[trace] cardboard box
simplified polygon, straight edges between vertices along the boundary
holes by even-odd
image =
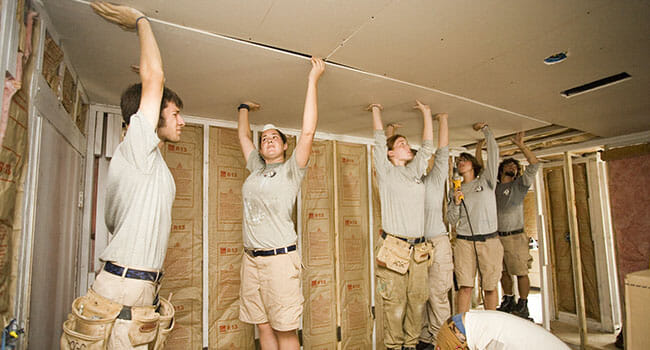
[[[626,319],[625,350],[643,350],[650,349],[650,337],[648,333],[650,333],[650,270],[644,270],[627,274],[625,278],[625,297]]]

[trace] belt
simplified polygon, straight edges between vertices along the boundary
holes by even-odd
[[[457,235],[456,238],[469,241],[479,241],[484,242],[488,239],[493,238],[497,236],[497,232],[492,232],[494,233],[479,235],[467,236],[461,235]]]
[[[286,254],[297,249],[296,245],[295,244],[290,246],[281,248],[266,250],[256,250],[246,249],[245,247],[245,252],[249,255],[253,257],[262,256],[271,256],[283,254]]]
[[[498,234],[498,235],[502,237],[516,234],[523,233],[524,231],[523,229],[519,229],[517,230],[516,230],[504,232],[499,231]]]
[[[393,235],[386,232],[382,230],[381,233],[381,237],[386,240],[387,235],[389,235],[396,238],[406,242],[412,245],[414,245],[425,242],[426,239],[424,237],[412,238],[406,238]]]
[[[107,261],[104,265],[103,271],[104,270],[115,275],[122,276],[128,278],[149,281],[157,283],[162,279],[163,275],[162,271],[158,272],[140,270],[128,268],[116,265],[109,261]]]

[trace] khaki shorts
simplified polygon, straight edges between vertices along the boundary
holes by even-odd
[[[300,320],[303,310],[304,299],[301,288],[301,257],[295,250],[286,254],[252,257],[244,252],[242,259],[240,293],[240,306],[239,319],[245,323],[256,324],[269,323],[274,330],[281,331],[290,331],[300,328]]]
[[[499,237],[504,250],[503,268],[509,275],[524,276],[528,275],[528,272],[531,267],[533,259],[529,252],[528,238],[525,233],[520,233],[503,237]]]
[[[468,287],[474,286],[475,277],[477,273],[476,256],[473,245],[475,242],[478,255],[481,272],[483,278],[482,287],[487,291],[495,290],[501,277],[503,256],[503,248],[498,237],[492,237],[483,242],[479,241],[473,242],[457,238],[453,249],[454,255],[454,269],[459,286]]]

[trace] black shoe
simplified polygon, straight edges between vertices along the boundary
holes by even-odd
[[[514,307],[512,311],[512,315],[513,314],[520,317],[528,319],[529,317],[529,311],[527,305],[527,299],[522,299],[520,298],[517,303]]]
[[[432,344],[425,342],[420,341],[417,345],[416,348],[416,350],[434,350],[435,348],[436,347]]]
[[[516,304],[515,303],[514,296],[504,295],[502,299],[501,305],[496,309],[499,311],[510,313],[514,310]]]
[[[416,347],[408,347],[404,346],[403,345],[402,350],[416,350]]]
[[[621,330],[617,336],[614,344],[616,348],[620,349],[624,349],[624,340],[623,331]]]

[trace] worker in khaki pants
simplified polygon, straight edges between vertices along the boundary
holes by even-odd
[[[121,96],[122,115],[129,128],[124,139],[116,148],[107,173],[105,221],[113,238],[99,258],[104,264],[87,294],[74,300],[68,320],[64,322],[60,345],[61,349],[162,349],[174,326],[174,309],[170,302],[158,297],[164,261],[171,227],[171,212],[175,194],[175,182],[159,150],[164,142],[179,142],[184,121],[180,114],[183,101],[172,91],[164,87],[164,77],[160,55],[149,21],[142,13],[129,7],[102,3],[91,3],[93,10],[106,19],[126,29],[136,29],[140,40],[140,66],[139,73],[142,83],[130,86]]]
[[[453,284],[453,263],[452,250],[443,216],[442,205],[444,198],[444,187],[449,173],[449,162],[447,115],[443,114],[438,117],[439,123],[439,133],[438,148],[436,152],[433,167],[425,177],[424,181],[426,186],[425,211],[425,236],[432,247],[431,257],[432,261],[429,268],[428,298],[424,314],[424,320],[420,337],[419,349],[433,349],[438,331],[447,318],[451,315],[448,293]]]
[[[422,325],[422,317],[428,294],[427,281],[430,246],[423,238],[422,243],[414,244],[414,240],[404,241],[400,237],[390,236],[382,231],[382,236],[387,238],[381,238],[379,244],[380,248],[376,255],[378,260],[384,258],[382,249],[392,251],[385,258],[387,267],[379,265],[376,272],[377,280],[377,290],[383,300],[384,325],[384,341],[387,349],[415,349]],[[397,272],[388,268],[395,265],[407,267],[403,273]],[[406,253],[402,255],[398,251]]]
[[[415,349],[421,330],[424,305],[428,295],[426,283],[427,279],[430,248],[423,235],[424,227],[424,194],[425,188],[422,178],[425,173],[432,150],[433,129],[432,124],[431,109],[417,100],[415,108],[421,111],[423,119],[423,142],[419,151],[415,156],[404,136],[394,135],[387,139],[384,133],[381,117],[382,105],[372,104],[367,108],[372,111],[375,145],[373,154],[375,170],[377,174],[381,203],[382,224],[383,229],[376,254],[378,265],[376,272],[377,282],[377,291],[383,299],[384,337],[384,345],[390,349]]]
[[[417,349],[433,349],[438,331],[443,323],[452,315],[448,297],[448,293],[453,284],[453,263],[452,250],[443,216],[442,204],[444,199],[445,184],[448,177],[449,168],[448,127],[448,116],[445,112],[435,116],[439,123],[438,134],[438,146],[433,161],[429,161],[431,168],[424,177],[425,191],[424,214],[424,235],[431,249],[428,273],[427,297],[423,314],[423,320]],[[389,124],[386,128],[387,137],[393,136],[400,124]]]

